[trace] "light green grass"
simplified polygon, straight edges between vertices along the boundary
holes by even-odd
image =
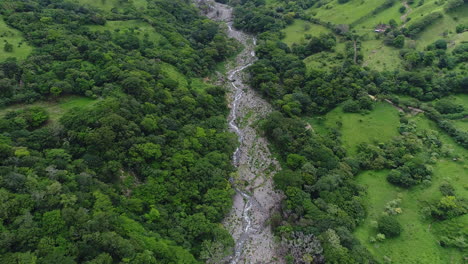
[[[338,4],[336,0],[334,0],[328,4],[323,6],[319,8],[312,8],[308,10],[309,13],[316,12],[316,17],[322,20],[327,22],[331,22],[335,24],[349,24],[368,14],[377,7],[383,3],[383,1],[369,0],[351,0],[344,4]],[[327,5],[331,7],[330,9],[327,9]]]
[[[4,61],[6,59],[10,57],[14,57],[18,59],[25,59],[32,51],[32,47],[26,43],[23,37],[21,32],[8,26],[0,15],[0,61]],[[5,41],[13,45],[13,52],[5,52],[4,49]]]
[[[173,66],[167,63],[162,63],[161,69],[164,75],[168,78],[172,80],[177,82],[179,87],[186,88],[188,87],[188,81],[186,77],[186,76],[181,73]]]
[[[97,31],[102,31],[106,30],[113,31],[118,30],[123,33],[130,31],[134,31],[142,40],[147,33],[148,35],[148,39],[156,43],[165,37],[156,32],[156,31],[151,25],[143,21],[135,20],[127,20],[125,21],[109,21],[104,25],[95,25],[88,27],[92,30]]]
[[[468,197],[468,191],[466,187],[468,183],[468,151],[455,143],[452,138],[439,130],[434,123],[422,115],[409,117],[412,121],[416,122],[418,130],[435,130],[443,143],[460,156],[457,160],[441,158],[433,166],[433,174],[430,186],[417,186],[408,190],[397,187],[387,182],[386,177],[389,171],[366,171],[357,176],[357,182],[368,187],[368,193],[365,198],[368,204],[369,215],[355,232],[356,237],[362,242],[379,261],[383,261],[384,256],[389,257],[393,263],[462,263],[462,253],[456,249],[441,247],[437,242],[443,234],[440,230],[444,230],[444,227],[452,227],[453,225],[468,226],[468,220],[467,216],[456,218],[452,221],[446,221],[434,222],[433,219],[424,217],[421,209],[429,203],[433,203],[442,197],[438,187],[443,183],[447,182],[454,186],[456,195],[460,197]],[[377,233],[371,222],[377,219],[383,211],[386,203],[397,198],[402,198],[401,207],[404,212],[396,218],[402,225],[403,231],[400,237],[373,244],[369,242],[369,238]]]
[[[463,6],[459,8],[455,11],[448,14],[444,14],[444,16],[431,25],[426,28],[423,32],[418,35],[415,41],[417,49],[423,49],[427,46],[433,43],[439,39],[446,39],[449,43],[449,47],[453,48],[457,42],[458,43],[468,40],[468,34],[465,33],[461,34],[457,34],[455,31],[456,26],[459,24],[468,24],[468,4],[464,4]],[[418,19],[416,14],[411,22]],[[453,18],[457,17],[457,21]]]
[[[454,98],[454,103],[459,104],[464,106],[467,111],[468,109],[468,94],[459,94],[451,96],[451,98]]]
[[[384,143],[398,135],[399,116],[397,110],[388,104],[379,102],[372,111],[368,114],[343,113],[341,107],[336,108],[321,118],[325,120],[320,123],[319,118],[313,118],[309,120],[316,131],[323,134],[328,128],[336,127],[338,121],[342,123],[341,129],[343,146],[352,155],[356,153],[357,146],[361,143],[368,142]]]
[[[36,102],[32,104],[18,104],[6,107],[0,110],[0,117],[2,117],[8,112],[36,106],[42,107],[46,109],[50,116],[50,122],[57,122],[63,114],[71,109],[76,108],[85,108],[90,107],[99,101],[94,99],[78,96],[66,96],[54,101],[42,101]]]
[[[138,9],[145,9],[147,8],[147,4],[148,4],[146,0],[133,0],[133,5]]]
[[[456,128],[463,131],[468,131],[468,120],[466,117],[465,119],[457,120],[452,121]]]
[[[105,10],[110,11],[112,8],[117,7],[118,3],[118,0],[78,0],[79,3],[85,5],[87,5]]]
[[[399,53],[399,49],[393,47],[387,46],[380,40],[368,40],[362,42],[361,50],[364,57],[364,61],[363,66],[366,66],[372,69],[381,71],[386,70],[393,70],[397,69],[401,67],[401,61]]]
[[[122,5],[119,0],[78,0],[79,3],[83,5],[88,5],[92,7],[98,8],[106,11],[110,11],[115,8],[119,9]],[[127,2],[130,2],[135,8],[140,9],[146,9],[147,7],[147,1],[145,0],[131,0]]]
[[[392,263],[414,263],[429,264],[462,263],[462,254],[455,249],[441,247],[438,243],[438,236],[431,231],[432,220],[428,219],[424,219],[421,213],[421,206],[428,202],[432,202],[442,197],[438,189],[441,183],[445,181],[450,183],[455,186],[459,186],[466,183],[466,177],[459,177],[463,175],[466,176],[467,171],[460,165],[450,161],[440,161],[435,169],[432,185],[428,188],[418,187],[408,190],[396,187],[387,182],[386,178],[388,171],[367,171],[360,174],[357,178],[357,182],[368,188],[368,195],[365,197],[368,204],[369,215],[355,232],[356,237],[360,240],[379,261],[384,261],[384,256],[392,260]],[[402,226],[402,232],[399,237],[387,239],[383,242],[373,243],[369,242],[370,237],[377,235],[376,229],[372,226],[371,222],[376,220],[382,213],[386,204],[399,197],[402,201],[401,206],[403,213],[396,217]],[[453,177],[446,177],[447,173],[452,173]]]
[[[389,8],[384,10],[377,14],[372,16],[358,24],[354,26],[354,28],[358,33],[373,32],[375,28],[377,25],[382,23],[384,24],[388,24],[391,19],[393,19],[399,24],[403,23],[402,22],[400,18],[402,14],[399,12],[399,8],[402,6],[400,2],[396,2],[393,6]]]
[[[306,42],[305,35],[309,34],[313,36],[318,36],[321,34],[330,32],[330,30],[320,25],[314,24],[307,21],[296,19],[293,24],[290,25],[283,30],[286,36],[282,41],[290,46],[294,43],[298,43]]]

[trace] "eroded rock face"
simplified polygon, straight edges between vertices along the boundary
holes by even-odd
[[[284,263],[279,253],[278,247],[268,222],[273,212],[278,210],[283,195],[274,189],[272,176],[280,169],[279,163],[273,158],[268,148],[268,142],[258,134],[254,127],[254,123],[272,111],[272,107],[249,87],[246,82],[243,70],[249,66],[256,60],[255,53],[256,41],[254,37],[234,29],[232,25],[232,7],[206,0],[197,2],[201,9],[209,18],[226,24],[228,35],[244,45],[244,49],[228,67],[227,79],[224,83],[230,91],[229,98],[231,111],[228,119],[230,129],[238,135],[240,146],[233,155],[233,163],[238,168],[236,177],[231,180],[236,190],[233,207],[229,215],[225,219],[224,224],[236,241],[234,253],[226,262],[235,263]]]

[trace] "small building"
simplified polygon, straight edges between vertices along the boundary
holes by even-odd
[[[379,33],[385,32],[389,27],[390,29],[390,26],[385,24],[379,24],[375,27],[374,32]]]

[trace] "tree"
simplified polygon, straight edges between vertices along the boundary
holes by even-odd
[[[401,226],[394,216],[385,215],[381,217],[380,217],[378,221],[378,228],[379,232],[383,234],[387,237],[395,237],[400,235],[401,231]]]
[[[4,47],[4,51],[7,52],[11,52],[9,53],[13,52],[13,45],[7,42],[5,42]]]
[[[392,43],[393,45],[394,46],[398,48],[403,48],[405,43],[405,37],[402,35],[397,35],[399,36],[395,37]]]
[[[438,49],[446,50],[447,48],[447,41],[444,39],[440,39],[435,42],[434,43],[435,48]]]

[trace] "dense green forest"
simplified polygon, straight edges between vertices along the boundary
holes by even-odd
[[[211,74],[215,66],[238,49],[237,44],[229,40],[217,24],[199,15],[197,9],[186,1],[150,0],[142,7],[131,1],[115,1],[115,8],[108,10],[105,5],[112,4],[110,0],[89,4],[85,1],[51,0],[6,0],[0,2],[1,19],[5,26],[4,36],[13,31],[22,44],[1,43],[2,53],[11,54],[0,62],[0,87],[2,111],[0,145],[0,263],[198,263],[204,260],[212,248],[231,247],[233,242],[229,234],[219,223],[231,206],[232,191],[228,179],[233,170],[230,159],[236,143],[235,137],[226,131],[225,89],[204,82],[201,78]],[[18,58],[15,52],[29,52],[20,48],[29,45],[33,47],[31,53]],[[115,26],[119,22],[126,26]]]

